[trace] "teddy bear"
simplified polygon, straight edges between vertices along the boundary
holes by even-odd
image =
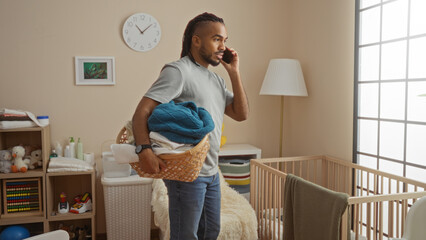
[[[29,165],[30,161],[29,159],[25,159],[24,161],[23,157],[25,154],[25,148],[21,146],[16,146],[12,148],[12,155],[14,159],[14,165],[12,165],[11,170],[15,173],[20,171],[25,173],[26,172],[28,168],[28,163]]]
[[[12,160],[12,155],[10,151],[8,150],[0,150],[0,172],[3,173],[9,173],[11,172]]]
[[[34,169],[42,166],[42,150],[40,149],[38,149],[33,151],[32,150],[30,158],[29,169]]]

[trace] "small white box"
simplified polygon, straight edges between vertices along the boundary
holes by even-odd
[[[136,175],[120,178],[106,178],[103,174],[101,181],[103,186],[105,205],[106,220],[107,240],[123,240],[127,239],[138,240],[145,240],[150,239],[151,223],[151,206],[152,184],[153,179],[140,177]]]
[[[122,177],[126,177],[130,176],[131,172],[131,166],[128,164],[120,164],[116,162],[113,156],[112,152],[102,152],[102,160],[104,176],[107,178]]]

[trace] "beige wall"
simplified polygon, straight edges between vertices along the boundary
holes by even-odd
[[[300,59],[308,91],[309,97],[285,97],[284,117],[285,121],[284,137],[284,155],[288,156],[318,154],[329,154],[350,161],[352,157],[353,115],[354,43],[355,5],[354,1],[328,0],[317,1],[313,0],[291,0],[286,7],[291,9],[288,21],[292,23],[288,35],[290,48],[288,57]]]
[[[261,147],[264,158],[278,156],[279,142],[279,97],[258,95],[269,59],[288,57],[300,59],[309,93],[307,98],[285,98],[285,116],[284,143],[285,155],[318,154],[326,153],[349,160],[351,155],[352,128],[353,56],[354,7],[352,1],[281,0],[259,1],[252,0],[184,1],[162,0],[158,1],[114,0],[69,1],[61,0],[14,1],[0,0],[0,108],[23,109],[39,115],[50,115],[52,144],[58,141],[64,145],[68,136],[81,137],[86,152],[94,152],[99,163],[101,152],[116,135],[125,122],[131,118],[134,110],[143,94],[157,77],[163,64],[177,59],[180,53],[183,30],[191,18],[204,11],[213,12],[225,19],[229,37],[228,44],[238,50],[241,61],[241,70],[250,103],[251,113],[249,121],[238,123],[226,118],[224,134],[230,143],[248,143]],[[134,52],[127,47],[121,37],[122,24],[128,16],[137,12],[147,12],[158,19],[162,28],[162,40],[154,50],[146,53]],[[74,81],[74,56],[114,56],[116,63],[116,86],[75,86]],[[98,180],[98,232],[105,232],[105,226],[102,187]],[[230,83],[222,66],[210,69],[218,72]]]

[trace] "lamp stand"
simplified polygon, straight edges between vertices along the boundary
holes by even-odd
[[[279,145],[280,143],[279,148],[279,157],[283,157],[283,152],[282,154],[283,149],[282,144],[283,146],[283,116],[284,100],[284,96],[281,96],[281,100],[280,117],[280,138]]]

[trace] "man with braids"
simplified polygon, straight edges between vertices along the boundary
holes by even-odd
[[[211,114],[215,127],[209,138],[211,146],[198,178],[192,182],[184,182],[168,180],[163,180],[168,190],[169,202],[170,234],[171,240],[216,239],[220,231],[220,185],[218,171],[218,158],[221,130],[224,114],[238,121],[247,120],[249,111],[248,102],[239,71],[239,58],[237,52],[231,48],[233,59],[229,64],[224,62],[222,58],[226,48],[225,44],[228,37],[223,19],[209,13],[204,13],[197,16],[188,23],[184,33],[181,56],[179,60],[165,65],[162,70],[158,79],[146,93],[138,105],[133,117],[133,131],[137,145],[150,144],[147,122],[153,110],[158,104],[173,101],[177,102],[192,101],[199,107],[203,107]],[[151,149],[147,148],[138,154],[140,167],[147,173],[158,173],[166,165],[155,155]],[[225,68],[231,80],[233,93],[226,88],[224,79],[208,69],[209,65],[218,66],[220,63]]]

